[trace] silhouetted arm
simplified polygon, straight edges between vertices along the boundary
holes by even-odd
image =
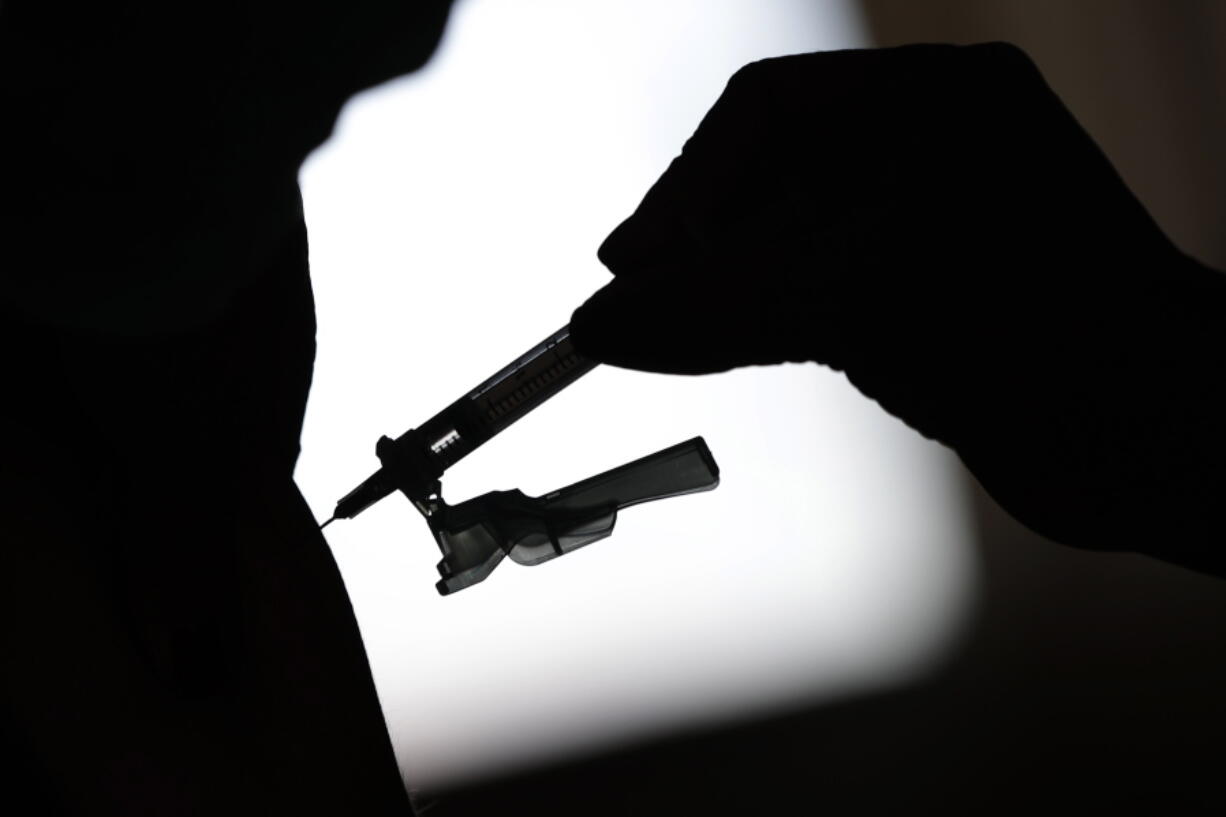
[[[0,6],[0,327],[6,390],[0,404],[0,576],[7,580],[0,638],[5,661],[0,740],[7,803],[38,804],[38,813],[107,815],[318,814],[398,815],[411,813],[343,581],[292,476],[314,352],[314,324],[296,171],[307,153],[326,138],[345,98],[364,87],[414,69],[428,57],[440,35],[450,0],[316,0],[209,4],[6,0]]]
[[[825,53],[764,60],[741,70],[634,214],[609,236],[599,254],[617,278],[574,313],[574,341],[586,355],[608,363],[661,372],[700,373],[785,361],[817,361],[844,372],[855,386],[921,433],[952,447],[991,494],[1018,520],[1057,541],[1081,547],[1135,550],[1226,576],[1226,517],[1221,513],[1226,445],[1226,279],[1173,246],[1021,51],[1004,43]]]

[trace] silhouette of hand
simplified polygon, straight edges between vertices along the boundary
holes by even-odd
[[[843,371],[860,390],[920,432],[952,446],[998,500],[1020,520],[1060,541],[1098,547],[1141,547],[1165,527],[1159,516],[1206,501],[1203,487],[1179,498],[1198,479],[1221,470],[1196,452],[1219,422],[1197,408],[1219,362],[1222,331],[1211,328],[1226,312],[1221,276],[1181,254],[1162,233],[1022,52],[1006,43],[822,53],[766,60],[742,68],[637,210],[603,243],[598,256],[617,277],[573,314],[573,338],[580,351],[604,363],[660,372],[701,373],[787,361],[816,361]]]

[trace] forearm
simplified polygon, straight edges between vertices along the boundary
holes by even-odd
[[[1170,296],[1156,326],[1169,335],[1155,339],[1155,346],[1166,354],[1149,369],[1136,372],[1137,403],[1154,416],[1152,431],[1140,449],[1143,465],[1151,470],[1153,499],[1147,503],[1144,493],[1136,497],[1137,507],[1145,510],[1144,523],[1131,535],[1131,548],[1156,557],[1226,577],[1226,514],[1222,496],[1226,495],[1226,274],[1191,260],[1167,277]]]
[[[1085,327],[1066,341],[1068,349],[1038,371],[1050,380],[1020,381],[1006,396],[1010,406],[994,419],[995,430],[982,427],[953,445],[987,490],[1019,521],[1057,542],[1090,549],[1134,551],[1226,577],[1226,516],[1221,498],[1226,488],[1226,276],[1182,256],[1155,276],[1142,301],[1102,324],[1087,314]],[[1099,330],[1114,330],[1110,338],[1092,337]],[[1054,332],[1058,328],[1042,325],[1035,330]]]

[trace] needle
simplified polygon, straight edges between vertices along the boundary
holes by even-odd
[[[321,530],[325,528],[332,522],[338,518],[335,516],[331,516],[328,520],[321,524],[319,529]]]

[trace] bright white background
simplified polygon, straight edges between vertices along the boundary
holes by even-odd
[[[702,433],[723,469],[719,489],[624,511],[612,538],[534,569],[505,561],[485,583],[443,599],[433,589],[439,555],[424,521],[398,496],[327,530],[353,599],[406,781],[416,790],[700,723],[744,717],[901,682],[926,670],[949,644],[971,601],[974,571],[955,461],[862,398],[838,375],[817,367],[792,365],[704,378],[674,378],[599,368],[447,473],[443,493],[453,503],[495,488],[538,494]],[[758,57],[861,45],[858,22],[843,0],[466,0],[458,5],[441,51],[424,71],[361,96],[347,107],[334,137],[312,157],[302,174],[318,308],[319,352],[297,479],[321,520],[336,500],[375,468],[374,441],[420,423],[569,319],[570,311],[607,279],[594,250],[661,172],[737,68]]]

